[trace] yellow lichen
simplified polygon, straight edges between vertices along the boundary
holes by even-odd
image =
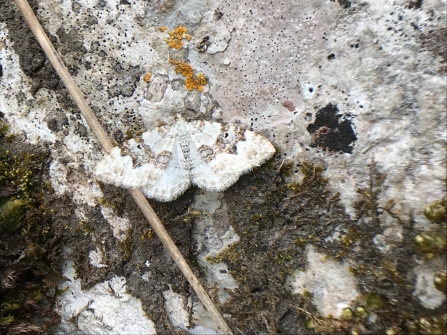
[[[143,80],[147,83],[149,83],[151,77],[151,73],[149,72],[148,72],[143,76]]]
[[[186,88],[190,91],[196,88],[199,92],[203,92],[203,87],[206,83],[206,79],[203,73],[199,73],[195,76],[193,72],[194,71],[193,67],[189,64],[178,60],[174,60],[170,59],[171,64],[175,65],[175,72],[182,75],[186,78],[184,83],[185,83]]]
[[[192,37],[186,34],[187,30],[186,28],[182,26],[178,26],[173,30],[169,32],[169,37],[166,38],[165,41],[170,48],[173,48],[177,50],[181,49],[183,45],[182,39],[185,39],[189,41]],[[163,27],[160,27],[160,31],[161,29]]]

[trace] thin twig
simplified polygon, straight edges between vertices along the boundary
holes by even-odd
[[[279,174],[282,168],[285,161],[285,159],[283,159],[277,171],[278,175]]]
[[[70,75],[61,58],[49,40],[29,5],[26,0],[14,0],[17,6],[21,12],[34,35],[66,87],[75,103],[81,111],[89,127],[98,139],[105,152],[109,153],[113,147],[113,145],[85,100],[83,94]],[[220,332],[224,334],[233,334],[223,318],[198,280],[191,270],[159,219],[140,190],[128,190],[138,205],[167,250],[190,284],[204,305],[215,321]]]
[[[302,308],[298,307],[291,307],[296,309],[297,309],[297,310],[302,312],[309,316],[312,320],[319,324],[323,323],[322,322],[319,318],[315,316],[311,313]]]

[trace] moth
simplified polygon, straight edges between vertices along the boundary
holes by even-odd
[[[114,147],[97,165],[94,172],[97,178],[103,182],[126,188],[138,188],[149,198],[153,198],[160,201],[172,201],[185,192],[192,184],[206,190],[215,191],[223,191],[236,182],[241,175],[260,165],[274,155],[275,149],[267,139],[249,130],[229,125],[206,121],[198,121],[186,122],[180,115],[173,125],[157,127],[125,142],[121,147]]]

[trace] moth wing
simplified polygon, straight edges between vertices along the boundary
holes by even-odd
[[[242,174],[252,170],[252,169],[261,165],[266,161],[272,157],[276,151],[273,145],[264,137],[249,130],[244,130],[244,140],[238,141],[236,145],[236,154],[231,157],[238,157],[246,163],[240,165]]]
[[[141,188],[142,192],[149,198],[153,198],[157,200],[165,202],[174,200],[175,199],[186,191],[190,185],[190,172],[189,161],[186,160],[182,152],[178,139],[176,137],[173,147],[172,154],[166,168],[163,172],[160,177],[155,183],[146,185],[147,186]]]
[[[272,157],[275,152],[273,145],[265,138],[253,132],[238,127],[230,126],[224,126],[218,123],[203,121],[198,121],[189,124],[189,129],[191,136],[191,175],[192,183],[201,188],[213,191],[221,191],[227,188],[236,182],[241,175],[260,165],[268,159]]]
[[[117,186],[121,186],[124,172],[132,168],[132,159],[128,156],[122,156],[120,147],[114,147],[110,152],[110,153],[105,155],[102,160],[98,162],[96,166],[94,171],[94,175],[100,180],[105,183],[114,184]]]
[[[173,148],[177,130],[173,127],[159,127],[151,131],[143,133],[141,138],[131,139],[122,144],[121,148],[116,147],[97,164],[94,173],[98,179],[106,183],[110,183],[120,187],[129,188],[139,188],[156,183],[163,173],[167,166],[170,159]]]

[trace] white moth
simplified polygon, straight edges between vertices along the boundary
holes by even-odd
[[[265,138],[251,131],[236,127],[213,122],[203,121],[187,122],[180,116],[172,126],[162,126],[144,133],[139,137],[126,141],[120,148],[116,147],[98,163],[94,172],[97,178],[104,182],[127,188],[139,188],[148,198],[152,198],[162,201],[170,201],[175,199],[186,191],[191,184],[210,191],[223,191],[236,182],[241,175],[260,165],[273,156],[275,150],[272,144]]]

